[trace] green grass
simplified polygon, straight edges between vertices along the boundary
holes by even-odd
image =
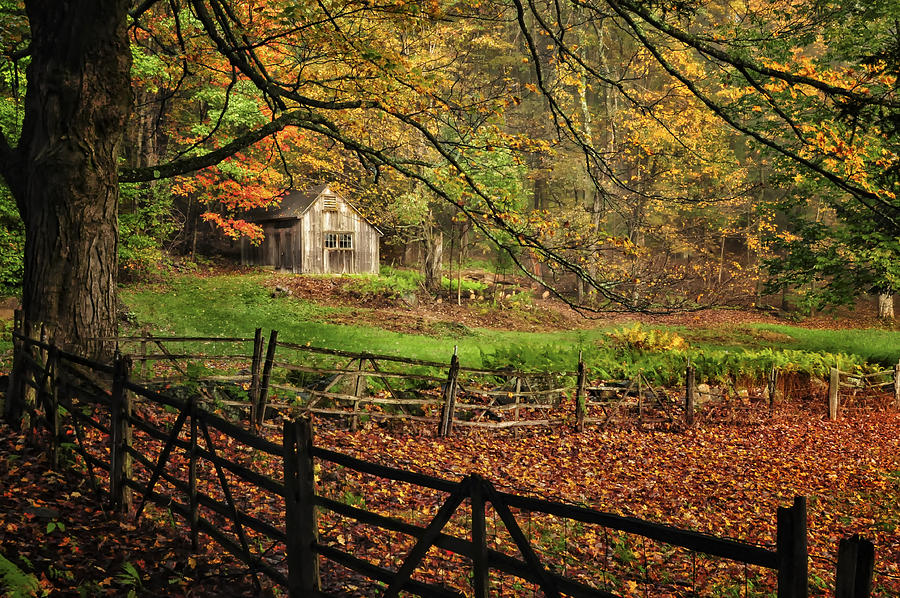
[[[877,329],[847,329],[843,330],[813,329],[782,325],[760,325],[752,325],[755,329],[789,336],[796,344],[796,348],[801,348],[805,351],[843,353],[857,356],[869,362],[890,366],[900,361],[900,332],[891,330]]]
[[[166,286],[136,286],[123,289],[122,296],[140,327],[147,327],[155,334],[211,336],[252,336],[256,327],[278,330],[280,340],[336,349],[398,355],[447,363],[456,344],[463,366],[514,367],[531,370],[574,371],[581,350],[592,375],[605,378],[620,378],[643,372],[660,383],[678,383],[689,359],[697,366],[700,379],[715,380],[734,375],[750,379],[763,378],[771,366],[823,376],[834,363],[844,368],[863,367],[868,363],[891,364],[900,359],[900,332],[881,330],[814,330],[784,325],[745,325],[702,328],[669,327],[664,329],[685,338],[689,347],[676,349],[635,347],[609,336],[623,326],[609,326],[586,330],[537,333],[464,328],[454,323],[434,327],[430,336],[398,333],[374,326],[335,325],[325,321],[329,315],[363,313],[364,308],[328,307],[291,297],[273,298],[263,284],[269,273],[204,277],[177,276]],[[360,279],[362,286],[373,289],[383,284],[375,277]]]

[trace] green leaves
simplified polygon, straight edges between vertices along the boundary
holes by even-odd
[[[0,554],[0,589],[4,589],[4,595],[8,598],[30,598],[39,594],[39,585],[36,577],[31,574],[27,574],[20,569],[13,563]]]

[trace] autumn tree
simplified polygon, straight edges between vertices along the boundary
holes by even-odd
[[[547,101],[558,131],[579,146],[598,191],[613,185],[622,196],[637,191],[615,154],[605,153],[557,89],[554,74],[542,59],[548,46],[571,73],[582,73],[588,83],[617,95],[623,105],[673,133],[680,113],[667,113],[667,101],[652,101],[631,83],[642,78],[634,71],[624,74],[611,69],[605,57],[585,52],[579,42],[602,26],[653,59],[628,62],[637,71],[652,63],[669,81],[656,87],[691,97],[697,106],[746,139],[750,150],[779,169],[815,179],[837,199],[831,206],[848,225],[843,230],[867,246],[878,245],[880,252],[891,251],[888,240],[897,236],[900,207],[896,195],[898,121],[896,3],[877,2],[873,4],[752,2],[736,5],[722,2],[644,3],[621,0],[586,3],[528,2],[513,0],[523,38],[538,75],[538,88]],[[701,149],[703,160],[723,155],[709,147]],[[565,16],[580,11],[584,16],[575,22]],[[668,193],[659,195],[677,199],[670,184]],[[676,143],[688,138],[674,134]],[[736,223],[749,230],[749,222]],[[602,287],[607,281],[593,280]]]
[[[485,236],[515,257],[522,246],[540,261],[584,278],[607,306],[648,310],[669,306],[665,294],[635,296],[628,285],[601,273],[579,248],[585,235],[538,216],[510,213],[499,196],[478,181],[462,158],[472,132],[508,116],[529,93],[540,100],[544,121],[558,137],[541,142],[577,148],[594,195],[581,201],[602,207],[614,187],[634,193],[601,130],[590,97],[601,88],[611,124],[624,105],[664,124],[669,115],[633,92],[639,74],[631,68],[613,69],[614,53],[591,51],[614,31],[627,56],[641,51],[671,85],[764,151],[772,152],[839,190],[886,234],[897,236],[898,206],[889,173],[897,168],[896,34],[891,38],[891,19],[880,21],[883,31],[858,54],[844,52],[839,62],[819,60],[816,32],[855,17],[862,24],[870,10],[887,10],[887,1],[870,8],[816,3],[650,3],[616,0],[587,3],[548,2],[444,3],[391,2],[294,4],[274,1],[237,4],[227,0],[72,2],[25,1],[3,3],[4,27],[22,26],[21,44],[4,48],[7,63],[27,65],[21,135],[4,127],[0,143],[0,167],[25,225],[23,304],[27,318],[49,324],[59,342],[97,356],[109,348],[93,340],[116,332],[116,262],[119,183],[159,181],[211,167],[288,128],[340,146],[376,179],[385,169],[409,178],[471,220]],[[132,43],[150,31],[151,47],[180,65],[187,78],[196,63],[204,66],[226,91],[240,89],[263,118],[184,137],[180,142],[191,148],[158,165],[135,159],[120,168],[123,138],[136,95]],[[479,41],[493,27],[515,32],[521,51],[501,70],[482,70],[466,43]],[[506,149],[523,154],[528,164],[543,162],[546,152],[501,126]],[[462,40],[437,53],[424,46],[443,23],[447,32],[459,26]],[[621,247],[620,239],[604,237],[594,218],[590,231],[594,256],[605,247]],[[441,167],[468,192],[455,195],[430,173]],[[856,130],[880,130],[879,142],[860,150]],[[813,121],[806,112],[811,102],[819,108]],[[384,135],[371,126],[386,124]],[[685,53],[695,60],[676,60]]]

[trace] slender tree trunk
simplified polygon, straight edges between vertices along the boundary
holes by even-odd
[[[880,293],[878,296],[878,318],[889,320],[894,320],[894,298],[893,294],[885,293]]]
[[[117,161],[120,154],[120,142],[131,103],[130,72],[131,56],[125,28],[128,0],[75,0],[67,2],[52,0],[30,0],[25,4],[32,32],[32,40],[23,130],[18,150],[23,174],[20,184],[12,186],[26,230],[23,306],[26,319],[48,324],[58,342],[73,349],[97,357],[107,353],[110,345],[92,340],[97,337],[114,335],[117,330],[117,218],[118,196]]]
[[[442,264],[443,250],[443,232],[439,230],[434,222],[431,222],[426,225],[426,232],[423,239],[424,257],[424,266],[425,286],[427,291],[431,293],[438,293],[441,289]]]

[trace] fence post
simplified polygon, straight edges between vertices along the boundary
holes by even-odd
[[[685,382],[685,413],[684,417],[686,426],[691,426],[694,424],[695,396],[696,391],[695,374],[695,367],[690,364],[686,367]]]
[[[140,341],[140,359],[139,378],[146,379],[146,371],[148,351],[148,346],[147,341],[145,338]]]
[[[778,565],[778,585],[777,598],[808,598],[808,562],[807,539],[807,521],[806,498],[802,496],[796,496],[792,506],[787,508],[779,507],[777,511],[777,529],[776,546]]]
[[[520,413],[519,407],[520,403],[522,386],[522,380],[521,376],[516,376],[514,403],[513,420],[518,422]],[[515,430],[518,432],[518,429]]]
[[[900,410],[900,362],[894,366],[894,403],[896,409]]]
[[[313,432],[310,420],[306,417],[291,421],[284,421],[283,428],[285,501],[286,508],[285,523],[289,594],[290,598],[302,598],[320,590],[319,564],[314,546],[317,541],[317,523],[314,503],[315,493],[314,466],[312,455]]]
[[[838,419],[839,405],[839,391],[840,371],[837,367],[832,367],[830,373],[828,396],[828,419],[833,421]]]
[[[874,546],[870,541],[863,539],[858,534],[848,538],[841,539],[839,544],[835,588],[835,598],[869,598],[871,593],[874,564]]]
[[[249,393],[251,416],[251,422],[256,422],[256,413],[259,394],[260,374],[260,369],[262,358],[263,345],[262,328],[256,328],[254,335],[253,353],[251,365],[251,377]]]
[[[774,412],[775,408],[775,396],[777,385],[777,377],[778,375],[776,367],[773,365],[770,371],[768,382],[769,406],[770,412]]]
[[[487,598],[489,594],[489,579],[488,550],[486,532],[484,488],[483,489],[484,480],[478,474],[471,474],[472,481],[470,497],[471,507],[471,531],[473,547],[473,572],[472,585],[475,598]]]
[[[132,411],[130,398],[125,386],[128,380],[131,363],[129,358],[117,354],[114,364],[113,382],[110,400],[111,422],[110,455],[110,501],[112,509],[127,512],[131,507],[131,492],[125,482],[130,473],[131,467],[131,457],[128,451],[131,446],[131,425],[130,418]]]
[[[441,421],[439,431],[439,436],[448,436],[452,430],[455,407],[455,402],[457,391],[457,385],[459,369],[458,346],[455,346],[448,374],[448,378],[444,390],[444,394],[443,398],[444,402]]]
[[[363,372],[365,361],[361,356],[358,361],[357,373],[355,376],[354,395],[357,399],[353,404],[353,411],[350,423],[350,430],[354,432],[357,431],[359,423],[359,415],[358,410],[360,402],[358,399],[360,399],[365,391],[366,385],[366,377],[360,372]]]
[[[265,362],[263,366],[256,410],[256,418],[253,423],[254,429],[258,429],[265,420],[266,405],[269,387],[269,382],[277,344],[277,330],[272,330],[270,335],[266,352]]]
[[[192,551],[196,552],[199,548],[198,535],[199,511],[197,481],[197,433],[198,429],[197,420],[197,404],[195,396],[190,396],[188,400],[188,417],[190,417],[189,456],[188,487],[188,495],[190,515],[190,534]]]
[[[583,359],[583,352],[579,350],[579,355],[577,369],[577,384],[575,398],[575,408],[576,432],[584,432],[584,423],[586,412],[586,378],[585,365]]]
[[[21,354],[23,347],[22,340],[13,335],[13,365],[10,373],[4,405],[4,417],[7,423],[14,429],[18,430],[21,425],[22,404],[22,393],[24,386],[20,381],[23,375],[21,371],[24,363]],[[14,313],[14,333],[24,334],[22,311],[17,309]]]
[[[58,468],[59,462],[60,434],[57,379],[57,372],[59,361],[59,350],[55,345],[51,345],[45,364],[45,369],[47,373],[45,387],[41,389],[45,397],[44,408],[51,438],[50,455],[51,467],[54,469]]]

